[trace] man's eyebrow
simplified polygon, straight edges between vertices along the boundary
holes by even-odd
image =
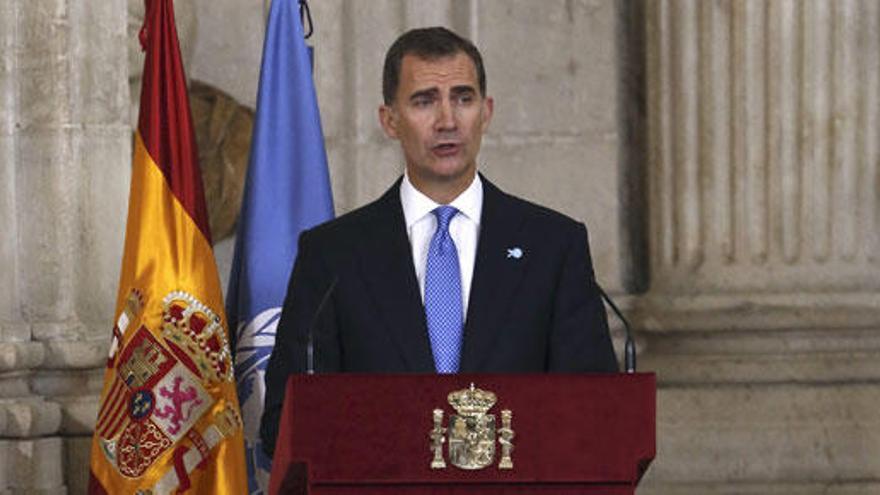
[[[460,86],[456,86],[451,89],[451,93],[459,95],[461,94],[476,93],[476,89],[470,85],[462,85]]]
[[[435,97],[439,94],[439,90],[436,88],[427,88],[429,89],[420,90],[415,92],[410,95],[409,100],[411,101],[419,98],[426,97]]]

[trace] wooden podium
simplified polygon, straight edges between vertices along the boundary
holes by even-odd
[[[635,374],[581,375],[546,374],[536,375],[296,375],[289,378],[273,464],[270,494],[342,495],[511,494],[532,495],[631,494],[655,455],[655,375]],[[513,445],[513,469],[503,471],[496,466],[501,449],[496,448],[495,464],[480,470],[461,470],[448,462],[445,470],[431,469],[432,454],[429,435],[433,426],[432,411],[437,408],[454,413],[446,398],[450,392],[468,388],[472,382],[478,388],[495,393],[498,401],[489,413],[496,415],[496,428],[500,428],[500,410],[512,410]]]

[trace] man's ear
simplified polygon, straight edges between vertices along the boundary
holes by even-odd
[[[398,138],[397,131],[397,116],[394,110],[391,106],[382,104],[379,108],[379,120],[384,132],[389,138],[396,139]]]
[[[482,131],[482,132],[486,132],[488,128],[492,118],[494,109],[494,99],[488,95],[483,102]]]

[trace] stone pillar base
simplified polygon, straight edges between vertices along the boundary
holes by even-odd
[[[745,378],[743,382],[687,383],[683,380],[673,385],[661,385],[658,391],[657,418],[658,449],[656,459],[643,482],[645,489],[638,493],[703,494],[850,493],[855,494],[880,493],[880,416],[875,411],[880,399],[880,382],[873,380],[841,382],[773,382],[761,383]],[[758,375],[762,359],[717,359],[715,369],[726,371],[743,369]],[[652,365],[659,361],[655,356],[642,361]],[[665,375],[662,371],[657,374],[662,384]],[[844,369],[839,362],[833,369]],[[686,366],[682,360],[674,366]],[[675,367],[667,365],[662,368],[669,370]]]
[[[0,456],[3,460],[0,470],[5,467],[6,473],[0,477],[1,481],[5,475],[5,486],[0,483],[0,494],[4,487],[10,495],[43,495],[56,494],[63,495],[67,493],[67,488],[64,482],[63,442],[60,437],[50,437],[46,438],[19,440],[0,440]]]
[[[842,482],[822,483],[818,482],[806,483],[703,483],[659,484],[643,483],[637,491],[638,495],[793,495],[874,495],[880,492],[880,482],[867,481],[850,483]]]

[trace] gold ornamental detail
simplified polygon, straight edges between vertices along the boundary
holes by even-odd
[[[501,410],[501,427],[496,430],[496,416],[488,413],[498,400],[493,392],[476,388],[472,382],[469,388],[451,392],[446,399],[456,413],[450,415],[447,425],[443,425],[444,411],[438,408],[432,411],[433,428],[429,431],[430,449],[433,455],[430,465],[431,469],[446,469],[446,461],[458,468],[466,470],[478,470],[494,465],[496,454],[496,443],[500,445],[501,457],[497,465],[498,469],[513,469],[511,454],[513,449],[512,411],[508,410]],[[447,445],[445,458],[443,445]]]

